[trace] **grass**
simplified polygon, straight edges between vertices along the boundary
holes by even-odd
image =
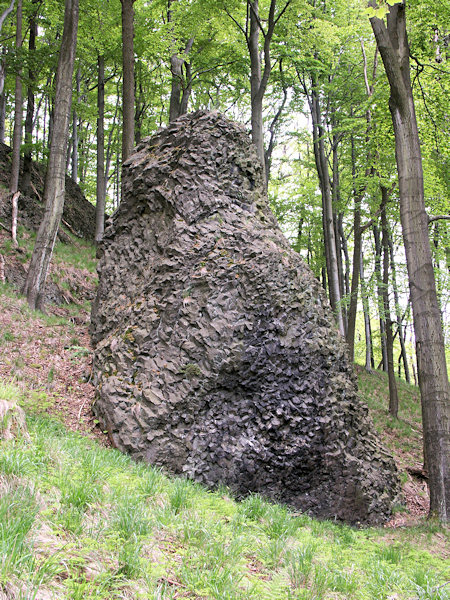
[[[412,386],[397,378],[397,385],[399,400],[399,419],[394,419],[388,415],[388,391],[387,374],[379,371],[368,373],[361,367],[357,367],[359,393],[369,407],[371,416],[375,426],[387,446],[393,445],[398,448],[414,453],[418,456],[421,456],[422,436],[420,392],[417,387]]]
[[[269,503],[256,494],[236,503],[225,489],[211,492],[188,480],[169,477],[159,469],[136,463],[116,450],[100,447],[96,442],[69,431],[48,416],[29,412],[28,423],[30,437],[0,442],[0,589],[9,590],[12,598],[32,598],[45,589],[62,599],[85,598],[174,598],[240,600],[356,599],[425,599],[442,600],[449,597],[449,564],[440,556],[432,552],[436,536],[447,536],[448,531],[435,524],[424,524],[420,535],[398,532],[399,538],[386,540],[384,529],[356,530],[341,524],[317,521],[305,515],[293,514],[287,507]],[[20,400],[23,393],[8,383],[0,385],[0,397],[9,396]]]
[[[137,463],[115,450],[103,448],[94,441],[65,429],[62,424],[48,416],[56,399],[50,387],[58,380],[61,367],[51,364],[46,371],[37,368],[50,357],[33,357],[41,382],[19,379],[25,356],[12,354],[36,316],[8,285],[0,284],[0,307],[14,305],[18,327],[5,328],[0,334],[0,345],[17,375],[0,383],[0,398],[17,402],[26,409],[30,437],[0,442],[0,597],[27,600],[43,597],[63,599],[104,599],[277,600],[379,600],[443,600],[449,598],[449,566],[443,551],[449,532],[433,520],[413,527],[390,530],[372,528],[359,531],[338,523],[318,521],[253,494],[238,503],[224,486],[213,493],[186,479],[170,477],[160,469]],[[382,373],[368,374],[359,369],[361,394],[368,404],[376,426],[387,445],[420,458],[420,404],[417,390],[400,382],[400,421],[387,417],[386,378]],[[81,363],[90,352],[69,317],[39,314],[39,335],[65,337],[64,346],[74,364]],[[93,248],[79,244],[78,251],[57,243],[55,260],[62,276],[70,277],[73,266],[93,272]],[[79,307],[73,307],[73,317],[78,316]]]

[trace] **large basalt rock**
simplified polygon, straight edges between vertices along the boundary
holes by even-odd
[[[388,517],[399,489],[394,463],[380,445],[367,414],[367,408],[360,402],[346,351],[319,283],[282,235],[268,206],[259,162],[245,130],[216,113],[198,113],[182,117],[139,145],[124,167],[124,199],[107,228],[100,252],[98,295],[92,313],[92,335],[95,348],[94,370],[97,386],[95,410],[117,447],[135,456],[213,486],[222,481],[239,495],[254,491],[322,517],[334,517],[352,523],[380,523]]]

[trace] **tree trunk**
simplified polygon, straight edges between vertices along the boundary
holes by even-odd
[[[374,363],[372,339],[372,335],[370,319],[369,300],[366,292],[364,276],[364,266],[362,248],[359,261],[360,265],[360,274],[361,294],[363,309],[365,329],[365,340],[366,344],[365,363],[365,368],[367,372],[371,372],[374,368]]]
[[[336,238],[340,241],[337,245],[339,249],[338,256],[338,269],[340,280],[340,288],[341,298],[347,297],[350,295],[349,272],[349,259],[348,246],[343,225],[343,214],[341,211],[336,218]],[[345,336],[347,336],[348,328],[348,313],[346,305],[344,303],[341,309],[344,327]]]
[[[348,314],[347,334],[346,339],[349,350],[350,361],[354,362],[354,351],[358,297],[359,280],[360,272],[360,264],[362,247],[361,210],[361,203],[364,190],[356,190],[356,185],[353,185],[353,192],[354,203],[353,216],[353,236],[354,240],[351,283],[350,300]],[[354,142],[354,138],[352,134],[351,140],[352,177],[354,181],[356,177],[356,160]]]
[[[192,75],[190,63],[176,53],[171,56],[171,72],[172,76],[171,85],[171,91],[169,109],[169,122],[173,121],[182,115],[187,113],[188,104],[192,89]],[[194,43],[194,38],[190,38],[184,49],[184,56],[188,55]],[[184,68],[185,74],[182,73]]]
[[[267,31],[263,30],[259,12],[259,0],[247,0],[247,22],[249,26],[249,32],[245,35],[250,58],[251,112],[251,131],[252,139],[262,164],[263,173],[267,184],[268,176],[266,169],[264,146],[263,107],[263,100],[271,73],[272,66],[270,52],[270,47],[276,25],[289,6],[291,0],[287,0],[281,11],[276,16],[276,0],[271,0],[267,22]],[[260,34],[263,34],[264,41],[261,53],[259,44]],[[261,54],[263,58],[263,64],[261,60]]]
[[[35,104],[34,83],[36,79],[36,75],[34,67],[30,67],[28,71],[27,98],[27,108],[25,122],[25,142],[26,148],[24,154],[22,181],[22,186],[25,191],[30,191],[31,187],[32,142],[33,124]],[[36,14],[33,6],[33,12],[29,18],[29,47],[30,55],[33,55],[36,48],[36,39],[38,32]],[[37,4],[37,0],[33,0],[33,4]]]
[[[437,297],[428,229],[428,217],[425,210],[422,163],[420,145],[410,77],[409,50],[406,28],[405,3],[388,7],[387,27],[381,19],[372,18],[371,23],[390,85],[390,98],[389,103],[394,129],[397,167],[399,176],[400,212],[410,286],[415,336],[419,384],[421,393],[425,459],[429,472],[430,504],[430,515],[435,515],[444,522],[448,521],[450,485],[448,460],[450,455],[450,392],[446,364],[444,340]]]
[[[6,110],[6,95],[4,91],[0,95],[0,142],[3,143],[5,142],[5,132]],[[0,80],[4,79],[5,73],[5,68],[4,61],[2,58],[0,61]]]
[[[78,180],[78,142],[79,144],[78,135],[78,118],[76,106],[73,111],[72,118],[72,153],[71,172],[72,178],[77,184]],[[81,87],[81,69],[78,67],[76,75],[76,98],[77,103],[80,97]]]
[[[123,88],[123,121],[122,144],[122,162],[125,162],[132,152],[134,145],[134,96],[135,92],[134,87],[134,12],[133,5],[135,0],[121,0],[122,6],[122,28]]]
[[[253,0],[248,2],[249,8],[250,32],[247,41],[250,59],[251,70],[250,75],[251,97],[251,131],[252,141],[256,148],[259,157],[263,164],[265,164],[264,149],[263,108],[263,99],[265,90],[262,89],[261,56],[259,46],[260,30],[258,22],[259,16],[259,0]]]
[[[288,87],[285,82],[282,64],[282,59],[280,59],[279,64],[280,75],[281,77],[283,89],[283,97],[281,102],[269,127],[269,142],[264,154],[264,161],[266,177],[266,181],[268,182],[272,163],[272,157],[277,131],[281,122],[281,117],[288,99]]]
[[[13,242],[17,247],[17,231],[18,201],[19,195],[18,190],[20,167],[20,156],[22,133],[22,80],[20,68],[16,74],[15,87],[15,103],[12,158],[11,172],[9,189],[11,194],[12,202],[12,220],[11,229]],[[16,15],[16,41],[15,45],[17,54],[20,53],[22,45],[22,0],[18,0]]]
[[[399,404],[395,374],[393,352],[393,343],[392,324],[390,312],[389,291],[389,233],[386,212],[386,208],[388,197],[388,189],[381,185],[382,198],[381,209],[382,242],[383,252],[383,302],[385,325],[387,366],[389,387],[389,414],[396,419],[398,418],[398,406]]]
[[[324,238],[330,303],[334,312],[339,330],[343,336],[345,334],[344,326],[340,304],[341,298],[335,233],[333,215],[332,197],[328,167],[324,144],[324,133],[322,125],[322,118],[318,93],[313,82],[313,88],[311,94],[311,101],[313,129],[313,143],[315,160],[322,197]]]
[[[354,351],[356,324],[356,319],[358,299],[358,293],[360,270],[360,263],[362,243],[361,218],[361,197],[358,193],[354,199],[354,213],[353,217],[354,235],[352,274],[351,282],[350,303],[348,313],[348,323],[346,340],[348,345],[350,361],[354,362]]]
[[[97,171],[96,194],[96,228],[95,239],[97,243],[103,238],[104,228],[105,200],[106,189],[105,178],[105,165],[104,156],[105,152],[104,143],[104,92],[105,86],[104,63],[104,56],[98,56],[98,75],[97,98],[98,115],[97,118]]]
[[[64,28],[58,62],[55,91],[54,116],[49,158],[44,190],[45,209],[44,216],[39,229],[28,272],[24,287],[29,306],[34,309],[43,307],[43,292],[49,266],[62,214],[64,204],[65,182],[65,166],[72,98],[72,80],[77,38],[78,17],[79,11],[78,0],[65,0]]]
[[[386,327],[384,309],[381,264],[382,250],[379,231],[377,226],[375,224],[372,229],[374,237],[375,251],[375,267],[374,269],[377,286],[377,299],[379,318],[380,340],[382,360],[381,362],[383,370],[387,373],[388,367],[388,360],[386,344]]]
[[[392,236],[389,236],[389,249],[394,297],[395,307],[397,322],[397,326],[401,348],[401,357],[403,361],[405,377],[407,383],[411,383],[408,361],[405,343],[405,338],[400,307],[395,265],[394,248],[392,240]]]

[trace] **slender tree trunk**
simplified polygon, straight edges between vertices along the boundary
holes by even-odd
[[[268,175],[265,170],[266,166],[264,146],[263,101],[270,76],[272,67],[270,52],[270,48],[275,28],[278,22],[290,4],[291,0],[286,1],[280,12],[276,16],[276,0],[270,1],[267,23],[267,31],[263,30],[259,12],[259,0],[247,0],[247,8],[249,31],[246,35],[246,40],[250,58],[251,116],[251,131],[252,139],[262,164],[264,177],[268,182]],[[262,52],[259,43],[260,35],[264,37]],[[261,53],[263,58],[261,62]]]
[[[370,319],[369,300],[366,291],[364,275],[364,266],[362,249],[361,248],[360,261],[360,274],[361,294],[363,309],[365,329],[365,340],[366,344],[365,363],[365,368],[367,372],[371,372],[374,368],[374,363],[372,339],[372,335]]]
[[[6,108],[6,95],[4,91],[4,86],[6,74],[5,52],[5,48],[3,47],[1,52],[0,65],[0,142],[4,143],[5,137],[5,130]],[[1,32],[4,22],[9,15],[13,10],[15,0],[11,0],[10,4],[3,12],[0,17],[0,32]]]
[[[22,80],[20,68],[16,74],[15,89],[15,102],[14,125],[13,136],[12,161],[10,183],[10,190],[12,201],[12,222],[11,227],[13,244],[17,246],[17,231],[18,203],[19,193],[18,189],[20,168],[20,156],[22,133]],[[22,0],[18,0],[16,15],[16,51],[19,55],[22,45]]]
[[[187,113],[188,104],[192,89],[192,75],[190,63],[184,58],[175,53],[171,57],[171,72],[172,76],[171,85],[171,91],[169,109],[169,122],[173,121],[182,115]],[[185,57],[189,54],[194,42],[194,38],[190,38],[185,47],[184,52]]]
[[[125,162],[132,152],[134,144],[134,113],[135,109],[134,104],[135,89],[134,76],[134,12],[133,5],[135,0],[121,0],[122,6],[122,36],[123,68],[123,121],[122,144],[122,162]]]
[[[0,95],[0,142],[3,143],[5,142],[5,132],[6,110],[6,95],[4,91]],[[3,59],[0,63],[0,78],[4,77],[4,72]]]
[[[104,228],[105,200],[106,189],[105,176],[105,163],[104,156],[105,152],[104,143],[104,90],[105,86],[104,61],[104,56],[98,56],[98,75],[97,98],[98,115],[97,118],[97,172],[96,195],[96,230],[95,239],[97,243],[103,238]]]
[[[353,259],[352,268],[351,288],[350,297],[350,303],[348,313],[348,326],[346,339],[349,349],[350,360],[354,362],[354,351],[356,324],[356,319],[358,299],[358,293],[360,270],[360,263],[362,243],[361,218],[361,197],[358,193],[354,199],[354,213],[353,217],[354,237]]]
[[[395,307],[397,323],[397,326],[401,348],[401,357],[403,361],[405,377],[407,383],[411,382],[407,355],[405,343],[405,337],[404,333],[400,307],[395,265],[394,248],[391,234],[388,241],[389,243],[389,250],[394,296]]]
[[[434,275],[428,228],[428,218],[425,208],[421,151],[410,77],[409,50],[406,28],[405,3],[389,6],[386,26],[383,20],[372,18],[371,23],[385,68],[390,87],[389,105],[392,117],[396,144],[396,160],[399,177],[400,213],[412,302],[419,384],[421,392],[425,460],[429,473],[430,503],[430,515],[435,515],[444,522],[448,522],[449,512],[450,477],[448,461],[450,454],[450,392],[447,372],[444,341]]]
[[[266,177],[267,183],[269,179],[272,161],[272,155],[275,144],[275,142],[277,131],[281,122],[281,117],[288,99],[288,88],[284,80],[282,61],[280,58],[279,65],[280,74],[283,88],[283,97],[281,102],[269,127],[269,142],[266,150],[265,151],[264,158]]]
[[[339,291],[341,299],[345,297],[348,284],[347,278],[348,268],[348,252],[342,220],[343,216],[342,212],[337,212],[340,205],[340,184],[339,161],[339,154],[338,152],[340,139],[339,135],[333,134],[332,139],[332,195],[333,221],[336,244],[337,263],[339,282]],[[341,310],[343,325],[344,335],[347,336],[347,320],[346,307],[342,303]],[[335,111],[331,111],[331,127],[335,128]],[[345,258],[346,265],[344,270],[343,254]]]
[[[137,64],[136,73],[136,88],[137,92],[135,95],[135,123],[134,127],[135,135],[135,145],[138,145],[140,143],[142,136],[142,124],[143,116],[146,105],[144,99],[144,95],[142,83],[142,65],[140,60]]]
[[[399,403],[395,376],[393,352],[393,343],[392,324],[390,312],[389,291],[389,233],[386,212],[386,208],[388,197],[388,191],[386,187],[381,186],[382,197],[381,208],[382,244],[383,250],[383,303],[385,324],[386,344],[387,366],[389,389],[389,412],[392,417],[398,419],[398,409]]]
[[[26,148],[24,154],[22,182],[22,186],[25,191],[29,191],[31,187],[32,144],[33,125],[35,104],[34,86],[36,77],[34,66],[31,66],[28,71],[27,98],[27,108],[25,122],[25,140]],[[36,39],[38,31],[36,14],[33,6],[33,12],[29,19],[29,48],[31,57],[36,49]],[[33,0],[33,5],[37,4],[37,0]]]
[[[386,325],[384,311],[381,264],[382,254],[382,250],[379,231],[377,226],[375,224],[372,229],[374,237],[375,251],[375,269],[374,269],[377,286],[377,299],[379,316],[380,336],[380,340],[382,360],[381,362],[383,370],[387,373],[388,367],[388,360],[386,344]]]
[[[324,144],[324,133],[322,125],[322,118],[318,94],[313,81],[313,88],[311,94],[311,98],[313,129],[313,143],[315,160],[322,196],[323,218],[324,237],[330,302],[335,315],[338,327],[342,335],[345,335],[344,325],[340,303],[341,298],[335,233],[333,215],[332,197],[329,173]]]
[[[78,147],[79,143],[78,134],[78,117],[76,107],[73,109],[72,120],[72,155],[71,172],[72,178],[77,184],[78,180]],[[76,74],[76,99],[78,103],[80,97],[81,87],[81,70],[82,69],[78,68]]]
[[[259,45],[260,31],[258,22],[259,16],[259,0],[253,0],[248,3],[249,7],[250,31],[247,42],[249,52],[251,69],[250,79],[251,95],[251,131],[252,141],[256,147],[258,155],[264,166],[264,139],[263,116],[263,99],[265,91],[262,87],[261,56]]]
[[[339,266],[340,284],[341,298],[348,297],[350,293],[349,272],[349,259],[348,246],[343,225],[343,214],[341,211],[337,216],[336,227],[337,231],[336,236],[339,241],[338,245],[339,249],[338,258],[339,256]],[[342,316],[344,324],[344,328],[345,336],[347,336],[348,328],[348,312],[346,306],[342,305]]]
[[[43,292],[49,266],[64,206],[65,180],[65,167],[72,99],[72,80],[76,47],[79,8],[78,0],[65,0],[64,29],[59,56],[56,78],[54,112],[54,118],[49,158],[44,190],[45,209],[43,219],[38,232],[24,288],[29,305],[32,309],[43,308]]]
[[[354,184],[353,193],[354,202],[353,217],[353,236],[354,240],[351,285],[349,310],[348,311],[348,323],[346,340],[348,345],[350,360],[354,362],[354,351],[358,297],[358,293],[360,270],[360,264],[362,249],[361,209],[361,203],[364,190],[357,190]],[[356,161],[354,139],[352,134],[351,139],[352,173],[354,181],[356,177]]]

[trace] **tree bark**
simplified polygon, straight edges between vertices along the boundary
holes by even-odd
[[[97,116],[97,170],[96,193],[96,228],[95,239],[97,243],[103,238],[104,228],[105,200],[106,191],[105,174],[105,163],[104,132],[104,100],[105,78],[104,68],[105,66],[104,56],[98,56],[98,75],[97,98],[98,115]]]
[[[17,247],[17,229],[18,207],[18,201],[19,195],[18,190],[20,167],[20,156],[22,133],[22,80],[20,67],[16,75],[15,86],[15,103],[14,122],[13,137],[12,160],[10,183],[9,189],[11,194],[12,202],[12,222],[11,227],[13,244]],[[22,47],[22,0],[18,0],[16,15],[16,38],[15,43],[16,51],[19,55]]]
[[[340,303],[341,299],[336,241],[333,216],[332,195],[327,161],[324,144],[324,131],[322,125],[322,120],[319,96],[316,87],[315,82],[313,80],[310,100],[313,129],[313,144],[315,160],[321,191],[322,199],[324,239],[330,303],[334,312],[340,333],[344,336],[345,332]]]
[[[34,83],[36,79],[36,74],[33,66],[30,66],[28,73],[27,96],[27,108],[25,122],[25,142],[26,148],[24,154],[22,181],[22,186],[25,191],[30,191],[31,187],[32,142],[33,124],[35,104]],[[36,39],[38,31],[36,13],[33,11],[29,18],[29,48],[31,57],[36,49]],[[37,4],[37,0],[33,0],[33,4]]]
[[[249,10],[250,30],[247,42],[249,52],[251,69],[250,76],[251,98],[251,132],[252,140],[257,150],[257,153],[264,166],[264,139],[263,116],[262,109],[265,90],[262,85],[261,56],[259,46],[260,30],[258,22],[259,16],[259,0],[253,0],[248,2]],[[274,10],[275,1],[272,0],[271,5]]]
[[[284,80],[284,75],[283,71],[282,60],[279,60],[279,67],[283,90],[283,96],[280,104],[269,127],[269,142],[267,148],[264,153],[264,159],[266,178],[267,183],[269,181],[272,162],[272,155],[275,144],[277,130],[281,121],[281,117],[288,99],[288,87]]]
[[[428,219],[425,208],[421,152],[410,77],[409,50],[406,28],[405,3],[388,7],[387,24],[375,17],[370,20],[385,68],[390,87],[389,107],[391,112],[394,130],[397,168],[399,176],[400,212],[409,279],[415,336],[419,384],[421,395],[425,461],[429,469],[430,515],[435,515],[444,522],[448,521],[450,485],[448,459],[450,455],[450,392],[446,364],[444,340],[437,297],[428,229]]]
[[[135,90],[134,77],[134,12],[133,5],[136,0],[121,0],[122,6],[122,33],[123,85],[123,106],[122,104],[123,116],[122,147],[122,162],[125,162],[132,152],[134,145],[134,114],[135,110],[134,103]]]
[[[259,0],[247,0],[247,9],[249,30],[246,34],[246,40],[250,58],[251,116],[251,131],[252,141],[257,149],[257,153],[262,163],[263,173],[267,183],[268,177],[266,170],[264,144],[263,101],[272,69],[270,48],[275,28],[279,20],[287,9],[291,0],[287,1],[281,11],[276,16],[276,0],[271,0],[267,22],[267,31],[263,30],[259,12]],[[259,46],[260,34],[262,34],[264,39],[262,53]],[[261,53],[263,57],[263,62],[261,62]]]
[[[72,118],[72,155],[71,170],[72,178],[77,184],[78,180],[78,118],[76,106],[73,111]],[[76,75],[76,99],[78,103],[80,97],[81,87],[81,69],[78,67]]]
[[[191,65],[185,58],[191,50],[195,39],[192,36],[185,45],[183,53],[184,57],[180,56],[178,52],[174,52],[171,57],[171,90],[169,106],[169,121],[172,122],[182,115],[187,113],[188,104],[192,89],[192,80]],[[175,0],[168,0],[168,9],[167,14],[168,22],[172,22],[172,11],[171,6]],[[176,46],[178,43],[176,39],[173,39],[173,42]]]
[[[401,349],[401,357],[403,361],[405,377],[406,383],[411,383],[408,360],[405,343],[405,338],[400,307],[395,265],[394,248],[392,240],[392,235],[389,238],[389,249],[392,278],[396,316],[397,320],[397,327]]]
[[[395,376],[393,352],[393,343],[392,324],[390,312],[389,291],[389,266],[390,261],[389,248],[389,233],[386,212],[386,208],[388,197],[388,191],[385,186],[381,186],[382,197],[381,208],[382,245],[383,249],[383,301],[385,328],[386,344],[387,367],[389,387],[389,414],[396,419],[398,418],[398,409],[399,405],[396,381]]]
[[[367,372],[371,372],[374,368],[373,346],[372,341],[372,335],[370,319],[369,300],[366,291],[364,275],[364,265],[362,249],[361,248],[360,261],[360,274],[361,296],[363,308],[365,331],[366,352],[365,353],[365,368]]]
[[[388,368],[388,360],[386,344],[386,325],[385,321],[382,282],[382,272],[381,267],[382,251],[379,229],[375,224],[372,228],[374,239],[375,249],[374,270],[377,287],[377,299],[379,318],[380,342],[382,359],[381,363],[384,371],[387,372]]]
[[[48,165],[44,189],[45,210],[43,219],[38,232],[24,288],[28,303],[32,309],[43,309],[43,291],[56,237],[60,223],[64,204],[65,182],[65,167],[68,139],[72,97],[72,80],[77,38],[78,19],[79,9],[78,0],[65,0],[64,28],[56,76],[55,96],[53,124]]]

